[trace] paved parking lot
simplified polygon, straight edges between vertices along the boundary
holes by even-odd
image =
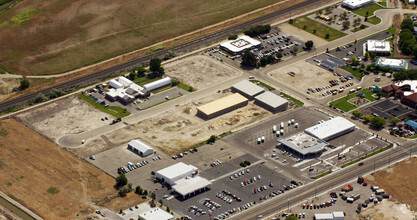
[[[358,109],[365,115],[368,114],[372,115],[375,114],[379,116],[388,120],[392,119],[394,117],[401,119],[402,118],[414,120],[417,116],[412,108],[409,107],[401,104],[398,100],[389,100],[385,99],[380,101],[379,101],[363,107]]]

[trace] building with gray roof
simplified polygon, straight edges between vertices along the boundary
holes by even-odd
[[[232,86],[232,92],[237,92],[249,99],[253,101],[254,97],[264,92],[265,91],[264,88],[261,87],[247,80],[244,80],[237,83]]]
[[[311,136],[305,132],[301,132],[287,138],[282,138],[278,139],[278,143],[282,144],[283,146],[287,148],[289,152],[296,153],[303,157],[311,155],[316,155],[320,154],[328,143]]]
[[[273,113],[281,112],[286,110],[288,106],[288,101],[285,99],[269,91],[267,91],[255,97],[255,104],[256,104],[272,112]]]

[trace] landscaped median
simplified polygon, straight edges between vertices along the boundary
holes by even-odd
[[[306,16],[304,16],[304,17],[296,19],[290,22],[290,24],[296,27],[306,31],[312,34],[322,38],[328,41],[332,41],[339,38],[347,35],[347,34],[330,27],[319,22],[315,21],[311,19]],[[328,37],[325,36],[328,34]]]
[[[122,118],[127,116],[131,114],[130,112],[125,109],[121,107],[115,106],[110,106],[106,107],[103,105],[97,102],[91,98],[83,94],[78,94],[78,97],[84,100],[92,105],[98,109],[115,117],[116,118]]]
[[[351,161],[347,163],[342,165],[341,168],[345,168],[345,167],[349,166],[358,162],[362,159],[364,159],[368,158],[377,154],[385,151],[391,148],[392,146],[392,144],[389,145],[385,147],[368,154],[362,157]]]
[[[313,179],[318,179],[327,175],[333,172],[332,171],[330,168],[330,170],[322,173],[318,175],[313,177]]]
[[[297,99],[296,99],[293,97],[289,95],[282,92],[281,91],[281,95],[291,100],[292,101],[296,104],[300,106],[303,106],[304,104],[303,102]]]
[[[350,111],[358,107],[363,104],[377,100],[375,99],[377,98],[372,95],[376,94],[372,91],[367,89],[364,89],[357,92],[353,93],[341,98],[329,103],[329,105],[330,105],[339,109],[346,112]]]

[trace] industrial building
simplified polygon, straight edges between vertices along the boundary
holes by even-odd
[[[343,135],[355,130],[356,126],[353,123],[346,119],[341,117],[336,117],[329,120],[319,124],[306,129],[304,131],[308,134],[316,138],[324,141],[328,141],[335,138]]]
[[[185,199],[192,196],[196,194],[196,193],[203,192],[208,188],[210,187],[212,183],[208,180],[199,176],[196,176],[192,177],[185,177],[176,181],[172,187],[173,191],[178,194],[182,196],[183,199]]]
[[[175,219],[174,216],[159,207],[155,207],[157,208],[152,208],[149,210],[143,213],[139,214],[139,219],[148,220],[173,220]]]
[[[413,108],[417,108],[417,80],[403,80],[405,81],[400,81],[384,87],[381,90],[381,94],[387,97],[393,96],[400,99],[402,103],[409,106]]]
[[[267,91],[255,97],[255,104],[259,105],[259,106],[264,108],[273,113],[281,112],[286,110],[288,106],[288,101],[285,99],[269,91]]]
[[[198,172],[198,168],[195,167],[191,165],[188,165],[182,162],[180,162],[165,168],[156,172],[156,179],[157,179],[169,185],[174,185],[176,181],[182,178],[195,176]]]
[[[250,100],[251,100],[256,96],[264,92],[266,90],[261,87],[247,80],[244,80],[240,82],[233,85],[232,88],[232,92],[237,92],[244,96]]]
[[[382,67],[386,67],[390,68],[394,70],[400,70],[407,69],[408,64],[406,59],[393,59],[382,57],[378,57],[375,64],[380,66]]]
[[[341,211],[336,211],[338,212],[324,213],[319,213],[314,215],[314,219],[317,220],[344,220],[345,214],[345,213]]]
[[[391,53],[391,48],[390,43],[389,41],[379,40],[367,40],[367,51],[371,53],[372,52],[377,54],[378,55],[390,55]]]
[[[349,9],[354,10],[360,9],[361,8],[365,6],[373,4],[376,1],[372,0],[345,0],[343,1],[342,2],[342,6]]]
[[[261,44],[261,42],[252,38],[248,36],[245,35],[240,37],[235,40],[228,41],[219,45],[222,50],[224,50],[233,55],[235,55],[243,53],[243,51],[253,49],[259,47]]]
[[[154,152],[153,148],[138,140],[132,140],[128,143],[128,147],[127,148],[140,156],[145,157],[153,154]]]
[[[197,116],[207,120],[218,116],[242,107],[247,105],[248,103],[248,99],[241,95],[237,93],[234,93],[234,94],[227,96],[217,100],[211,102],[197,108]]]
[[[171,79],[170,77],[165,77],[165,78],[149,83],[144,85],[143,87],[149,91],[151,91],[165,86],[170,85],[172,80]]]
[[[125,105],[131,103],[137,98],[141,98],[149,96],[149,91],[138,85],[134,83],[128,79],[122,76],[120,77],[119,77],[117,81],[113,79],[109,82],[110,87],[109,91],[105,93],[105,98],[111,101],[118,101]]]
[[[328,144],[327,142],[323,141],[311,136],[304,132],[301,132],[287,138],[282,138],[278,139],[278,143],[287,148],[289,152],[292,152],[292,154],[297,154],[301,157],[304,158],[307,156],[314,155],[316,156],[321,153]]]

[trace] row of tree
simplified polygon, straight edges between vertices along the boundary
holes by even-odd
[[[269,33],[271,29],[271,27],[268,23],[267,25],[258,25],[249,29],[249,30],[244,31],[244,34],[250,36],[250,37],[254,37],[259,35]]]
[[[383,127],[386,123],[385,119],[380,117],[374,116],[367,114],[369,115],[363,115],[362,117],[362,114],[360,110],[354,110],[352,113],[354,116],[360,118],[361,116],[366,123],[370,123],[373,127],[378,128],[378,129]],[[391,119],[390,122],[391,123],[395,122],[395,125],[398,121],[398,119]]]
[[[414,54],[414,50],[417,56],[417,49],[416,40],[413,33],[414,29],[414,25],[412,20],[410,19],[404,19],[401,25],[401,31],[399,35],[399,46],[401,50],[405,55],[409,55]]]
[[[417,80],[417,70],[415,69],[410,69],[408,70],[403,70],[399,72],[395,73],[394,74],[394,80]]]

